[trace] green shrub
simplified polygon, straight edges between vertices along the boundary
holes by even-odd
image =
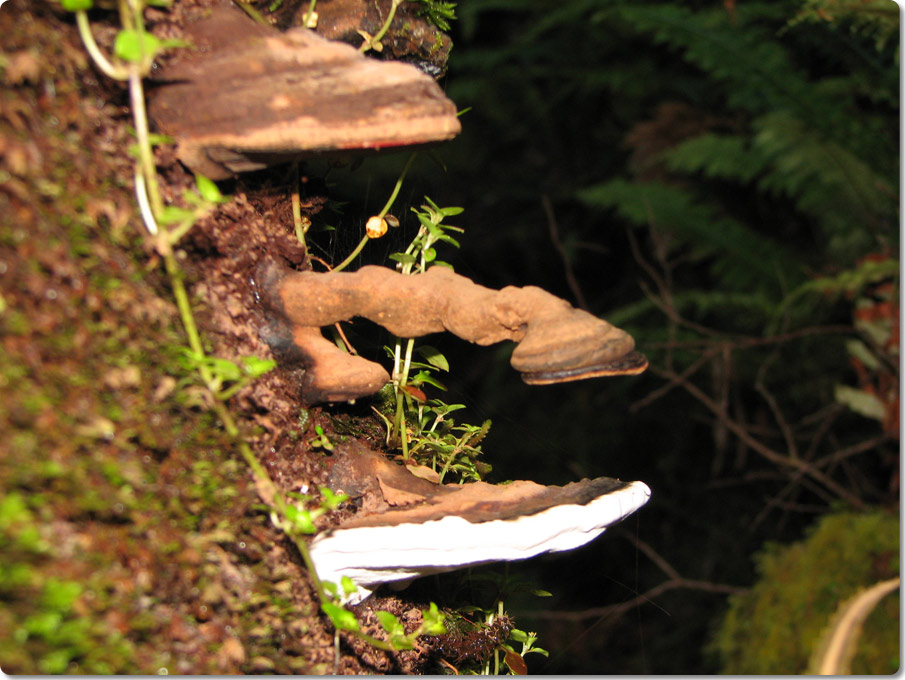
[[[731,597],[729,609],[716,634],[711,649],[720,656],[722,671],[729,674],[800,674],[807,670],[809,658],[821,634],[840,604],[860,589],[899,574],[899,521],[897,516],[877,511],[868,514],[844,513],[828,515],[819,520],[806,540],[788,545],[768,544],[757,556],[758,581],[748,592]],[[866,621],[851,668],[854,674],[892,674],[899,668],[899,596],[891,595],[883,599]]]

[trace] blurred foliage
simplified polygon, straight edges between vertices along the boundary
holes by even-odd
[[[714,640],[713,649],[720,656],[723,673],[784,675],[805,673],[809,657],[824,627],[840,604],[859,589],[899,574],[899,541],[900,525],[898,517],[884,512],[871,512],[863,514],[847,513],[830,514],[821,518],[805,540],[788,545],[769,544],[757,554],[759,580],[747,593],[730,597],[730,608]],[[852,672],[856,674],[891,674],[899,670],[899,597],[894,594],[884,599],[866,621],[853,662]]]

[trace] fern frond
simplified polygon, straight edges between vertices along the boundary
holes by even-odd
[[[747,136],[710,133],[706,133],[685,141],[665,154],[663,159],[670,170],[687,173],[702,173],[705,177],[724,179],[748,183],[764,171],[768,159],[753,146]]]
[[[805,22],[825,23],[848,26],[852,32],[864,34],[874,39],[877,52],[883,50],[888,42],[899,33],[900,7],[886,0],[804,0],[803,5],[798,14],[789,23],[790,27]]]
[[[690,193],[680,188],[655,182],[633,182],[617,179],[578,191],[576,196],[587,205],[613,210],[626,221],[636,226],[651,225],[678,238],[680,243],[695,244],[697,258],[718,255],[712,265],[713,274],[731,289],[777,289],[781,280],[796,282],[802,278],[799,262],[780,245],[741,223],[721,213],[717,206],[696,200]]]
[[[790,196],[802,212],[816,218],[830,243],[830,250],[836,255],[848,253],[848,262],[878,245],[868,232],[887,232],[896,218],[897,190],[882,177],[876,174],[867,163],[836,143],[826,140],[802,121],[782,112],[765,115],[755,122],[754,148],[767,161],[768,170],[757,183],[762,191]],[[861,224],[862,229],[852,229],[853,223]]]
[[[791,108],[816,118],[819,111],[805,95],[811,91],[804,76],[791,61],[783,47],[755,23],[764,11],[759,4],[747,4],[737,7],[738,22],[734,24],[724,9],[692,11],[673,4],[627,6],[620,9],[619,16],[637,30],[653,33],[655,41],[681,51],[685,59],[725,85],[729,106],[758,114],[771,110]]]

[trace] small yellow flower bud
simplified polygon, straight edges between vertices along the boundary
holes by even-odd
[[[375,239],[381,237],[387,233],[388,227],[386,220],[377,216],[373,216],[366,222],[366,233],[369,238]]]

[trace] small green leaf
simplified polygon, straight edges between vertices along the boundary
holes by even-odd
[[[276,367],[276,361],[272,359],[264,359],[252,356],[248,356],[241,359],[244,365],[246,371],[251,377],[256,378],[268,373]]]
[[[239,366],[230,360],[216,357],[209,357],[208,362],[212,370],[219,379],[226,381],[236,381],[242,378],[242,372]]]
[[[510,638],[518,642],[522,642],[523,643],[527,641],[529,637],[527,633],[521,630],[517,629],[513,629],[510,633]]]
[[[285,509],[285,515],[295,529],[305,534],[312,534],[316,532],[310,512],[305,509],[301,509],[292,505],[287,505]]]
[[[61,613],[57,611],[44,611],[27,617],[22,624],[22,628],[30,635],[47,638],[53,635],[61,625],[63,617]]]
[[[353,613],[333,603],[326,602],[321,605],[324,612],[338,629],[356,632],[360,630],[360,626]]]
[[[861,340],[853,339],[845,343],[846,349],[851,356],[865,365],[865,367],[871,370],[877,370],[880,366],[880,362],[865,344]]]
[[[217,185],[211,180],[203,175],[195,173],[196,185],[201,196],[207,201],[211,203],[221,203],[225,200]]]
[[[409,383],[415,386],[419,386],[423,384],[429,384],[442,390],[445,391],[447,390],[446,386],[436,379],[426,371],[419,371],[416,375],[409,380]]]
[[[886,410],[884,404],[876,395],[844,385],[837,385],[835,388],[835,400],[840,403],[847,405],[851,410],[866,417],[881,421],[885,418]]]
[[[149,143],[153,146],[165,144],[171,144],[175,143],[175,139],[165,134],[157,133],[149,133],[148,138]]]
[[[444,233],[438,239],[441,240],[452,245],[457,248],[461,248],[459,241],[448,235]]]
[[[61,4],[64,10],[73,12],[80,11],[87,11],[93,7],[93,0],[61,0]]]
[[[441,635],[447,633],[447,629],[444,621],[445,617],[438,609],[436,603],[431,602],[428,610],[422,610],[423,623],[425,634],[430,635]]]
[[[403,264],[412,264],[417,262],[417,258],[413,255],[405,253],[394,253],[389,255],[389,259],[399,262]]]
[[[357,592],[358,588],[352,579],[347,576],[341,576],[341,585],[343,592],[347,595],[351,595]]]
[[[404,629],[397,617],[390,612],[386,611],[376,611],[375,613],[385,631],[392,636],[399,635],[404,635]]]
[[[114,52],[120,59],[133,63],[139,63],[145,60],[150,60],[161,47],[161,41],[152,34],[131,29],[124,29],[117,34],[114,45]]]
[[[329,510],[333,510],[349,498],[347,494],[342,493],[336,494],[328,487],[318,487],[323,498],[323,506]]]
[[[172,225],[194,220],[196,216],[194,212],[187,209],[172,205],[170,206],[165,206],[158,217],[158,221],[161,225],[166,226]]]
[[[448,372],[449,370],[449,364],[445,356],[434,347],[429,345],[420,345],[415,350],[425,361],[435,368]]]
[[[414,644],[413,641],[404,636],[391,636],[390,643],[395,650],[409,650],[414,648]]]

